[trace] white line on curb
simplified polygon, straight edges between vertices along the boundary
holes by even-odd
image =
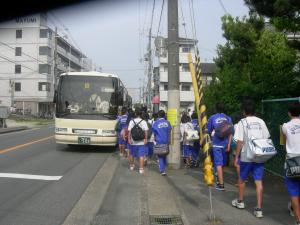
[[[25,174],[9,173],[0,173],[0,178],[9,178],[24,179],[41,180],[52,181],[59,180],[63,177],[61,176],[51,176],[37,175]]]

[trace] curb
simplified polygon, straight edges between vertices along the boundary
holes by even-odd
[[[116,170],[119,164],[118,160],[114,156],[109,156],[103,165],[99,170],[96,175],[83,194],[72,210],[66,218],[62,225],[75,225],[90,224],[96,215],[100,208],[104,200],[107,191],[111,183]]]
[[[28,129],[28,127],[26,126],[21,126],[19,127],[5,128],[1,128],[0,130],[0,134],[9,133],[13,132],[20,131]]]

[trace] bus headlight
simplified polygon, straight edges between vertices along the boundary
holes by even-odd
[[[102,135],[105,136],[116,136],[116,131],[114,130],[102,130]]]
[[[55,127],[55,133],[67,133],[68,129],[66,128]]]

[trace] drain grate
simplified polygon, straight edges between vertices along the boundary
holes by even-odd
[[[180,216],[165,216],[167,215],[161,216],[157,216],[151,215],[150,218],[150,225],[184,225],[182,220]]]

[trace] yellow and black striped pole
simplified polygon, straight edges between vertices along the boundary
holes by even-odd
[[[191,73],[194,92],[195,98],[195,102],[197,107],[198,120],[200,128],[200,144],[202,148],[202,150],[205,156],[204,165],[204,179],[205,183],[209,186],[211,186],[214,184],[213,165],[210,154],[211,142],[206,126],[207,124],[206,107],[203,100],[203,85],[201,79],[201,74],[200,59],[198,49],[197,49],[195,57],[196,60],[195,67],[194,66],[192,57],[191,52],[188,57],[189,62],[189,66]]]

